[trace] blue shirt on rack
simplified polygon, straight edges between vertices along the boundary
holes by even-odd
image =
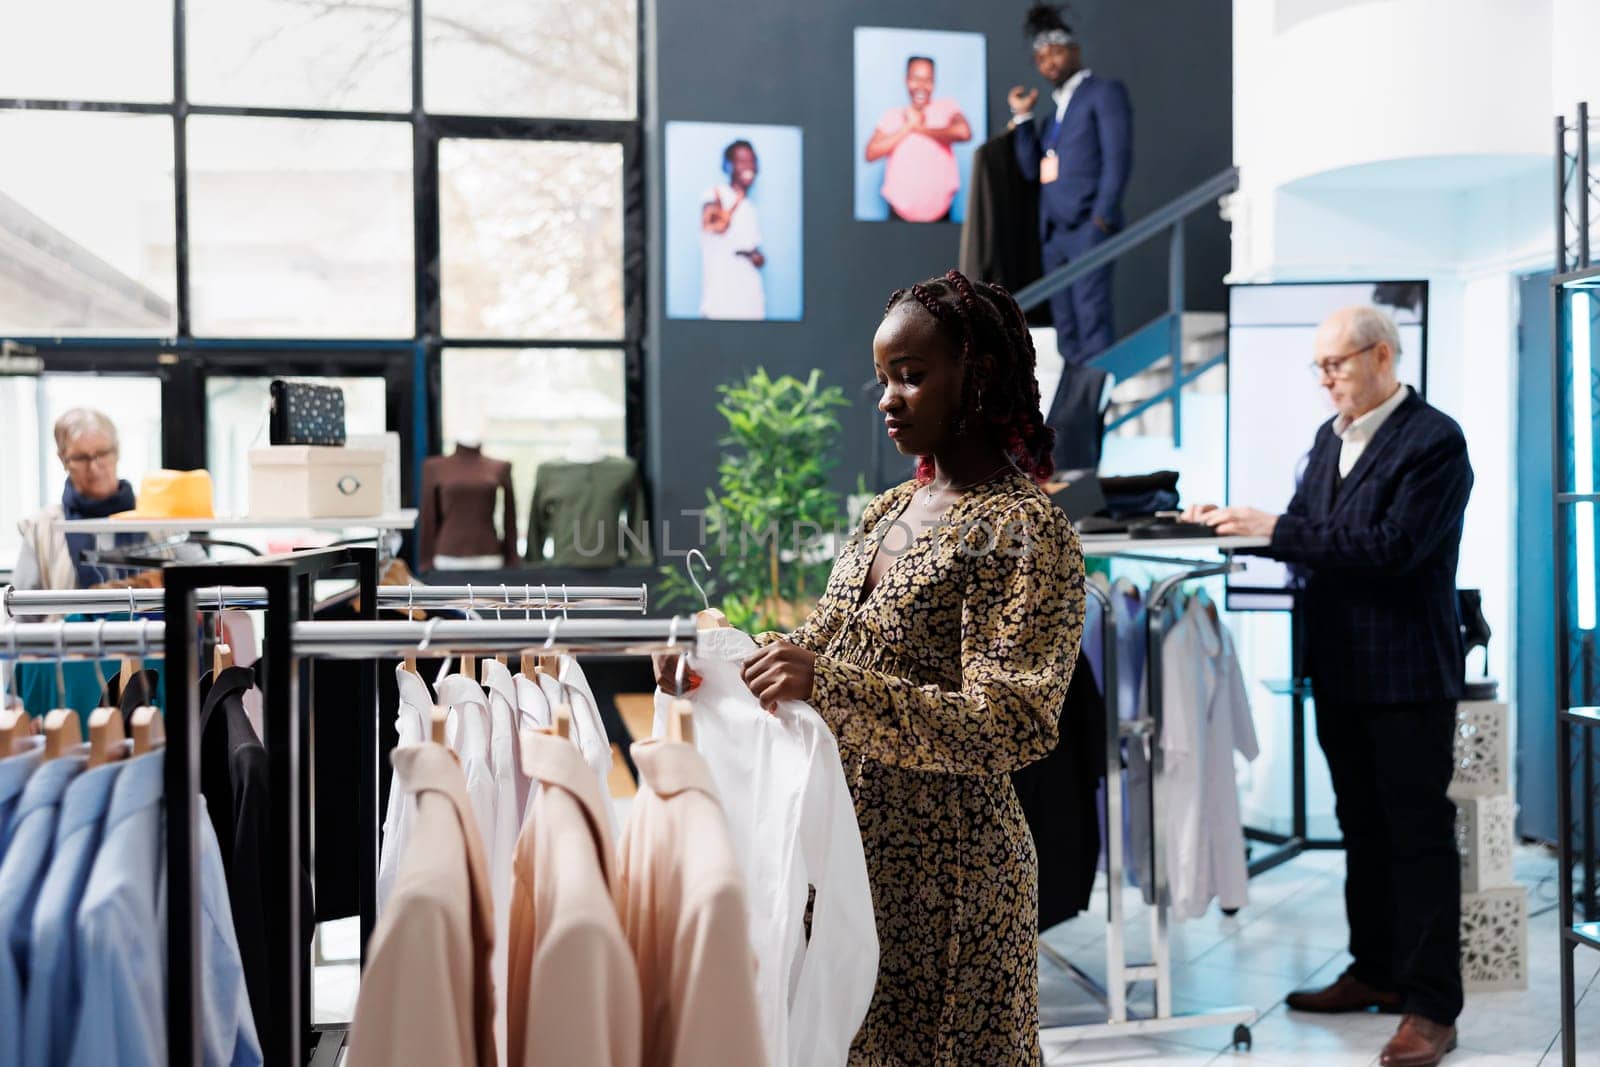
[[[9,840],[9,829],[17,803],[29,777],[42,760],[44,738],[35,736],[25,738],[23,751],[0,759],[0,857],[5,854]]]
[[[168,1061],[165,976],[167,972],[163,782],[164,752],[159,750],[128,762],[118,780],[106,819],[103,839],[78,913],[78,966],[82,979],[82,1005],[76,1022],[70,1063],[91,1067],[141,1065],[164,1067]],[[201,800],[198,841],[201,876],[199,938],[202,973],[193,976],[202,1002],[201,1029],[204,1062],[209,1065],[260,1065],[263,1059],[246,993],[219,845]]]
[[[0,861],[0,1063],[21,1063],[21,1025],[25,988],[29,971],[29,935],[34,906],[51,859],[60,801],[69,783],[82,772],[88,759],[85,754],[72,754],[42,763],[28,780],[13,813],[11,839]]]
[[[39,891],[30,929],[29,976],[23,1006],[20,1036],[23,1064],[64,1064],[70,1051],[72,1029],[82,1000],[75,959],[75,926],[77,911],[93,863],[100,846],[102,824],[114,785],[127,761],[114,761],[86,770],[73,779],[62,796],[50,864]]]

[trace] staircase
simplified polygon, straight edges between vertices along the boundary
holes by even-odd
[[[1024,311],[1038,306],[1085,274],[1118,260],[1133,249],[1162,234],[1169,234],[1168,311],[1119,340],[1090,363],[1108,372],[1115,383],[1106,417],[1106,434],[1122,436],[1170,436],[1175,450],[1182,447],[1182,405],[1185,392],[1223,392],[1226,375],[1216,372],[1226,365],[1225,315],[1184,311],[1184,222],[1195,213],[1210,208],[1239,187],[1239,170],[1230,167],[1133,223],[1112,238],[1018,292],[1015,297]],[[1052,329],[1032,330],[1038,355],[1041,397],[1047,409],[1062,369]]]

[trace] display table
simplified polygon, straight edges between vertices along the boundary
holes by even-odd
[[[1195,553],[1213,551],[1227,554],[1236,551],[1268,547],[1271,538],[1242,536],[1205,538],[1137,539],[1124,534],[1079,535],[1085,557],[1103,558],[1112,557],[1132,557],[1148,553],[1169,552]]]

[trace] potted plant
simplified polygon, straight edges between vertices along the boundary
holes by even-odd
[[[839,539],[848,535],[844,502],[829,485],[841,428],[835,409],[849,405],[840,388],[820,386],[821,372],[813,371],[805,382],[788,375],[772,378],[760,367],[744,380],[718,386],[718,410],[727,423],[715,489],[708,488],[703,551],[714,570],[706,589],[732,625],[753,633],[768,629],[789,630],[805,619],[826,583]],[[670,604],[700,606],[679,562],[663,567],[662,598]]]

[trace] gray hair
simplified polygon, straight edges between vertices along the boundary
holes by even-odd
[[[114,423],[103,413],[93,409],[80,407],[71,409],[62,414],[54,423],[53,433],[59,457],[65,457],[72,442],[85,433],[100,432],[108,437],[113,448],[118,448],[118,435]]]
[[[1346,324],[1348,343],[1354,349],[1367,349],[1384,342],[1390,346],[1394,358],[1397,362],[1402,353],[1399,332],[1393,317],[1387,312],[1372,306],[1358,305],[1347,309],[1348,318]]]

